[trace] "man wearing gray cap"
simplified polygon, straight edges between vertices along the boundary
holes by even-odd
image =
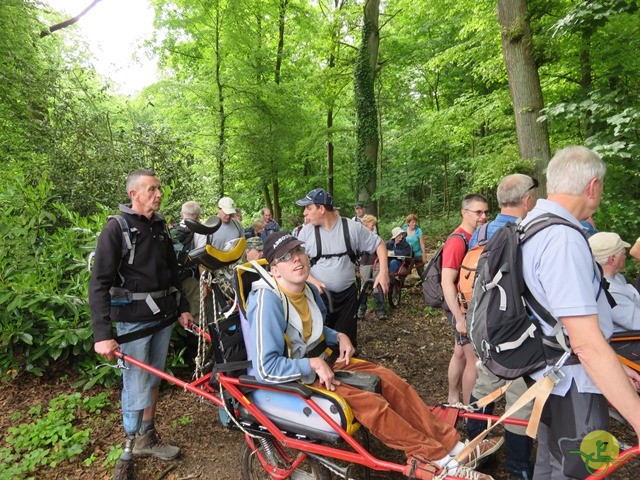
[[[380,271],[374,282],[374,288],[379,285],[385,295],[388,290],[389,280],[387,248],[380,238],[371,232],[361,223],[335,215],[332,196],[323,189],[319,188],[310,191],[305,197],[297,201],[297,205],[304,207],[305,225],[297,237],[305,243],[306,252],[310,258],[311,272],[308,280],[318,287],[321,294],[327,291],[331,292],[331,303],[324,293],[323,298],[330,311],[325,319],[327,326],[345,334],[349,337],[353,345],[357,346],[357,327],[358,291],[355,283],[356,273],[357,252],[377,253],[380,264]]]

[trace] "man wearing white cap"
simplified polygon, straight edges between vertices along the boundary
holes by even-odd
[[[621,273],[625,268],[626,254],[626,249],[630,247],[629,243],[622,241],[618,234],[610,232],[598,232],[588,239],[594,258],[602,267],[605,277],[609,283],[609,291],[616,302],[616,306],[612,310],[612,318],[615,332],[634,330],[640,330],[640,295],[633,285],[628,284],[625,278]]]
[[[239,238],[244,237],[244,229],[240,223],[233,217],[236,213],[236,207],[234,201],[229,197],[222,197],[218,202],[218,212],[217,216],[221,219],[221,226],[214,234],[210,235],[208,241],[206,235],[199,234],[195,234],[194,239],[194,248],[202,247],[206,244],[212,245],[219,250],[223,250],[226,243],[232,240]]]

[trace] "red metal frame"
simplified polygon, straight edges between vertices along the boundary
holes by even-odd
[[[635,332],[629,332],[629,336],[613,336],[610,340],[611,343],[617,342],[636,341],[640,341],[640,335]],[[640,372],[640,364],[632,360],[622,356],[623,355],[618,355],[619,360],[625,365],[636,371]]]
[[[297,395],[336,431],[352,451],[319,444],[286,436],[277,426],[242,393],[240,387],[273,391],[282,391],[268,385],[256,385],[244,383],[237,378],[218,373],[217,380],[223,389],[229,393],[261,424],[266,428],[275,441],[275,444],[283,458],[288,458],[280,446],[291,448],[300,452],[289,468],[285,469],[268,464],[262,455],[258,452],[258,457],[266,472],[274,479],[286,479],[306,458],[306,452],[361,465],[372,470],[384,471],[405,472],[406,465],[383,460],[372,455],[328,415],[311,399]],[[161,370],[155,368],[131,356],[122,354],[121,359],[169,382],[185,390],[200,396],[210,401],[218,407],[224,407],[223,401],[209,384],[211,374],[207,374],[193,382],[186,382]],[[639,445],[619,453],[618,462],[608,466],[590,476],[589,480],[595,480],[611,473],[636,456],[640,455]],[[445,413],[452,413],[448,419],[466,418],[494,422],[498,420],[498,416],[447,409]],[[522,426],[526,426],[528,421],[508,418],[503,423]],[[251,437],[245,435],[248,445],[255,451],[256,447]],[[456,480],[456,476],[446,476],[447,480]]]

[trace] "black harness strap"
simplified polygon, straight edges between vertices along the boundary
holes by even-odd
[[[310,358],[319,357],[325,352],[328,347],[327,343],[326,343],[325,339],[323,339],[313,348],[309,351],[306,352],[305,357]]]
[[[315,239],[316,243],[316,254],[310,261],[310,266],[314,266],[321,258],[326,258],[341,257],[345,255],[349,256],[351,262],[357,265],[358,260],[358,256],[352,248],[349,232],[347,218],[341,217],[345,247],[346,251],[341,253],[327,254],[322,255],[322,245],[320,231],[320,227],[316,225],[314,228]]]
[[[171,315],[163,320],[159,323],[151,327],[122,335],[115,337],[115,341],[119,344],[127,343],[153,334],[163,329],[177,320],[177,316]]]

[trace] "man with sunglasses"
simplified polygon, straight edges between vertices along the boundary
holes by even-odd
[[[514,174],[504,177],[500,182],[497,189],[497,198],[501,210],[494,220],[487,225],[486,240],[490,239],[497,231],[508,223],[512,223],[523,218],[535,207],[538,196],[537,192],[538,184],[537,180],[523,174]],[[507,452],[505,465],[505,469],[510,475],[509,480],[514,480],[518,479],[527,480],[531,479],[533,474],[533,464],[530,459],[533,447],[533,440],[525,434],[525,428],[512,425],[505,425],[505,443]],[[477,378],[471,399],[472,403],[493,392],[506,384],[505,380],[498,378],[481,365],[477,367]],[[506,402],[505,411],[509,409],[522,395],[528,389],[523,378],[515,379],[505,394]],[[467,424],[467,432],[472,440],[486,428],[486,421],[469,420]],[[528,420],[531,412],[531,404],[517,412],[513,417]],[[477,245],[480,227],[474,233],[469,243],[469,249]],[[479,412],[493,414],[494,404],[492,403]]]
[[[338,393],[350,406],[358,421],[390,448],[404,451],[408,460],[406,474],[417,479],[434,477],[430,466],[447,469],[449,474],[465,479],[489,480],[493,477],[472,470],[479,460],[497,450],[503,442],[501,438],[486,439],[466,458],[458,462],[453,459],[464,447],[455,428],[438,420],[411,386],[388,369],[364,360],[352,358],[355,350],[348,336],[324,325],[326,310],[316,287],[307,281],[310,271],[310,260],[302,247],[303,242],[286,232],[276,232],[268,236],[264,244],[264,254],[276,285],[270,285],[264,280],[254,283],[247,305],[247,317],[250,328],[250,340],[249,345],[254,374],[265,383],[280,383],[297,381]],[[336,379],[336,370],[373,374],[379,376],[381,383],[381,394],[358,389]],[[336,354],[328,356],[327,345],[336,350]]]
[[[356,284],[356,269],[357,255],[363,252],[376,253],[379,259],[380,271],[374,282],[374,288],[379,285],[385,295],[388,291],[389,282],[387,249],[384,242],[361,223],[336,215],[331,195],[321,187],[310,191],[304,198],[297,201],[297,205],[304,207],[305,225],[299,233],[298,238],[306,244],[306,250],[310,258],[311,274],[309,281],[315,285],[322,295],[327,289],[331,294],[331,302],[323,294],[323,299],[334,308],[328,310],[326,325],[347,335],[353,345],[357,347],[357,330],[358,290]]]
[[[476,228],[487,222],[489,212],[487,199],[480,194],[470,194],[463,198],[461,209],[462,223],[450,235],[444,245],[442,252],[442,266],[441,283],[444,297],[449,311],[445,311],[445,315],[450,323],[454,333],[454,349],[448,368],[448,404],[456,404],[460,402],[460,394],[462,389],[462,400],[464,404],[469,404],[471,395],[476,379],[476,357],[467,334],[465,317],[458,303],[459,270],[467,250],[470,239]]]

